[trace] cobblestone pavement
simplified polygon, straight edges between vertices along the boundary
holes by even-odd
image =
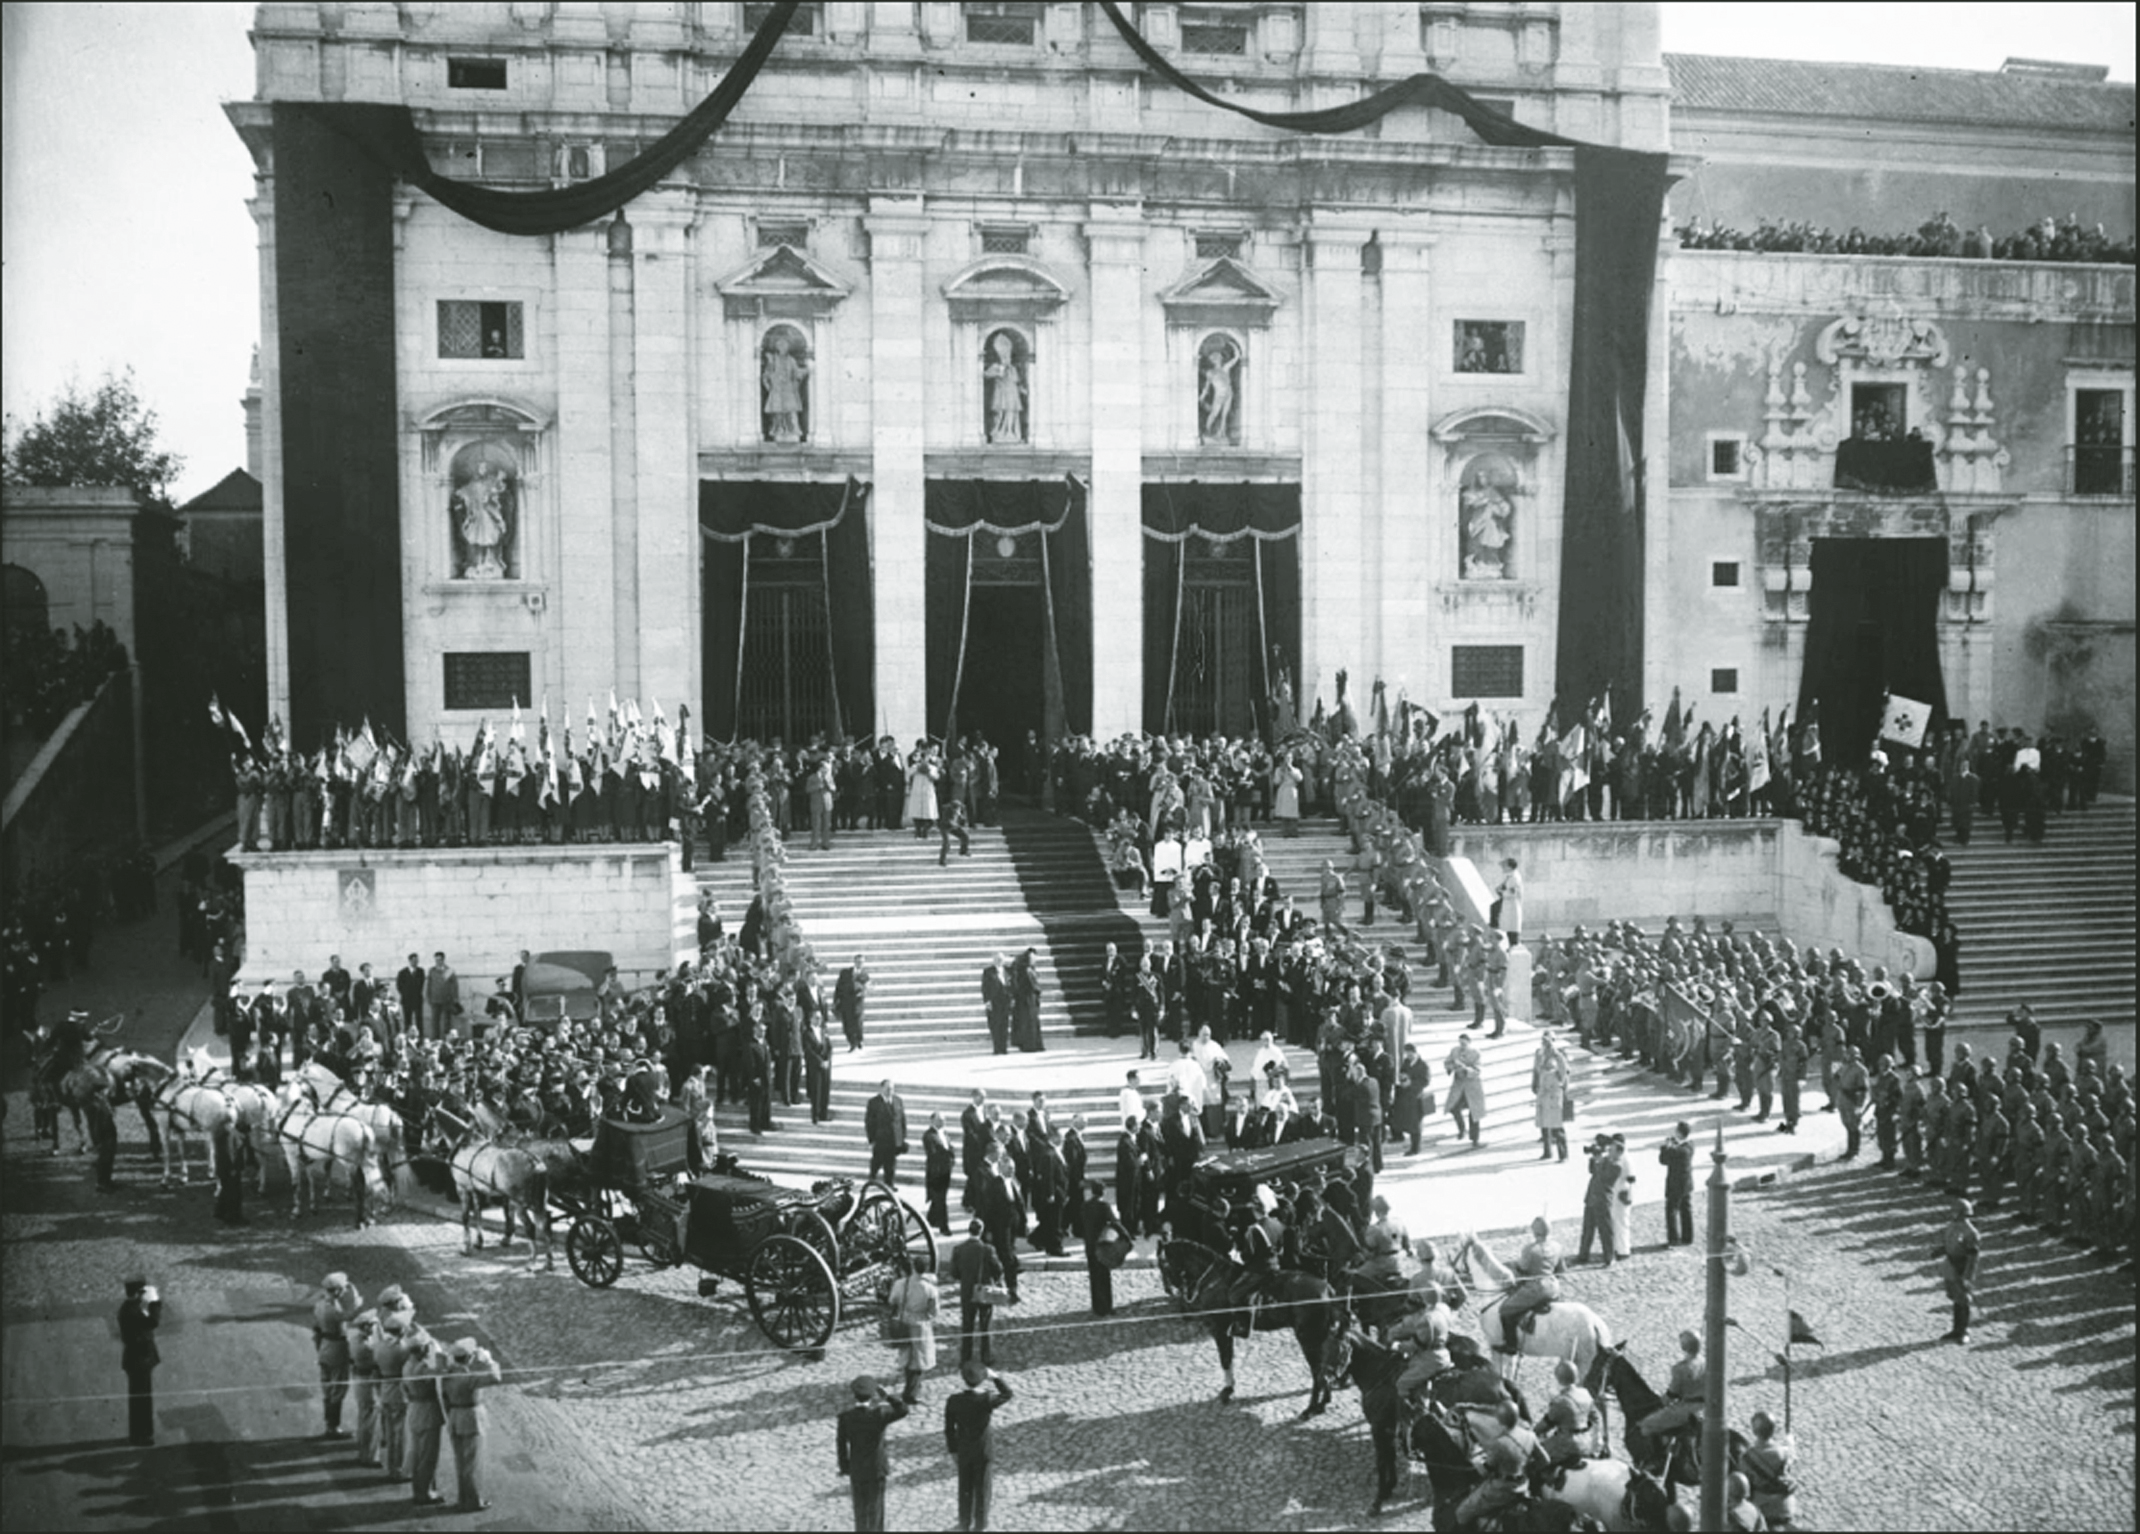
[[[396,1526],[787,1529],[849,1526],[845,1487],[833,1471],[833,1419],[856,1372],[894,1378],[863,1305],[818,1362],[770,1352],[732,1284],[701,1300],[695,1273],[631,1262],[615,1290],[588,1291],[566,1272],[530,1273],[527,1249],[462,1256],[459,1226],[425,1196],[359,1235],[338,1208],[297,1228],[254,1201],[255,1226],[234,1236],[209,1222],[207,1190],[155,1191],[137,1119],[125,1115],[120,1198],[97,1199],[80,1158],[31,1155],[21,1098],[8,1116],[0,1232],[0,1382],[5,1382],[0,1525],[280,1529]],[[1977,1341],[1965,1351],[1936,1341],[1949,1324],[1931,1248],[1944,1213],[1939,1196],[1863,1166],[1826,1166],[1735,1197],[1733,1226],[1754,1264],[1732,1287],[1732,1420],[1784,1405],[1778,1346],[1786,1305],[1803,1313],[1825,1346],[1797,1348],[1792,1398],[1807,1521],[1818,1528],[2133,1529],[2135,1327],[2132,1279],[1998,1216],[1989,1218]],[[1366,1526],[1373,1458],[1352,1390],[1323,1419],[1298,1424],[1308,1373],[1286,1334],[1259,1335],[1240,1355],[1238,1402],[1220,1407],[1211,1340],[1172,1312],[1149,1268],[1117,1275],[1117,1317],[1094,1324],[1076,1265],[1028,1275],[995,1355],[1019,1396],[998,1418],[997,1527],[1318,1529]],[[331,1268],[347,1269],[367,1294],[401,1281],[440,1335],[482,1337],[511,1371],[491,1400],[491,1514],[480,1520],[418,1517],[400,1492],[322,1441],[305,1328],[311,1288]],[[1571,1293],[1602,1313],[1652,1380],[1666,1373],[1676,1332],[1702,1315],[1702,1260],[1690,1249],[1664,1249],[1656,1209],[1637,1209],[1634,1260],[1577,1274]],[[954,1316],[919,1412],[891,1432],[890,1527],[949,1527],[956,1482],[939,1430],[958,1350]],[[157,1275],[167,1295],[157,1450],[124,1447],[114,1318],[120,1277],[136,1267]],[[1401,1501],[1376,1527],[1426,1528],[1424,1501]],[[1537,1393],[1546,1373],[1530,1361],[1524,1383]]]

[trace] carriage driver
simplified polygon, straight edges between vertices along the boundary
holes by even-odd
[[[1222,1197],[1214,1201],[1213,1216],[1223,1226],[1233,1232],[1243,1271],[1232,1283],[1226,1304],[1233,1313],[1233,1332],[1246,1337],[1253,1328],[1254,1308],[1268,1295],[1270,1282],[1278,1275],[1277,1246],[1265,1221],[1257,1217],[1256,1210],[1246,1207],[1236,1213]]]
[[[1496,1350],[1509,1355],[1519,1353],[1519,1326],[1524,1317],[1558,1300],[1561,1293],[1557,1275],[1561,1272],[1564,1262],[1562,1250],[1552,1236],[1549,1223],[1541,1216],[1531,1222],[1532,1238],[1511,1266],[1511,1271],[1521,1279],[1503,1303],[1500,1318],[1504,1333],[1503,1344]]]

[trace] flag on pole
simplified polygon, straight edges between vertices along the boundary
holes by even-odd
[[[649,698],[652,711],[651,725],[658,759],[672,763],[676,762],[676,741],[674,731],[667,721],[657,699]]]
[[[1889,694],[1881,728],[1881,738],[1912,749],[1924,745],[1933,710],[1931,704],[1899,695]]]
[[[1793,1309],[1787,1309],[1788,1345],[1801,1345],[1824,1346],[1800,1312]]]
[[[1586,724],[1580,719],[1562,736],[1561,749],[1565,764],[1564,794],[1570,797],[1586,788],[1589,782],[1587,766],[1588,742]]]
[[[547,697],[543,701],[539,722],[537,770],[539,774],[538,805],[548,806],[556,803],[558,798],[556,768],[547,714]]]
[[[1818,698],[1810,701],[1801,722],[1802,754],[1807,764],[1817,766],[1821,761],[1821,748],[1818,719]]]
[[[496,759],[494,745],[494,734],[485,717],[479,724],[476,741],[472,751],[474,772],[479,789],[487,795],[493,791],[496,772]]]
[[[379,756],[379,747],[367,714],[358,734],[351,741],[346,753],[356,775],[361,776],[369,771]]]
[[[687,784],[696,787],[695,759],[689,739],[689,726],[690,716],[687,704],[679,704],[676,745],[680,773]]]
[[[525,727],[517,697],[513,698],[509,740],[515,743],[525,742]]]
[[[1684,743],[1685,717],[1682,707],[1680,689],[1675,685],[1662,728],[1663,743],[1669,748],[1676,750]]]
[[[1752,734],[1747,747],[1749,792],[1758,792],[1768,785],[1771,777],[1769,750],[1767,710],[1765,708],[1761,729]]]

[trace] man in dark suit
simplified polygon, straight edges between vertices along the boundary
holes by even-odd
[[[977,1198],[976,1211],[984,1225],[987,1238],[997,1252],[1004,1285],[1011,1303],[1017,1303],[1019,1262],[1013,1245],[1020,1218],[1025,1210],[1023,1188],[1014,1173],[1009,1153],[999,1148],[986,1163]]]
[[[925,1159],[925,1194],[927,1202],[927,1217],[932,1227],[945,1236],[951,1236],[948,1214],[948,1196],[955,1160],[940,1112],[934,1112],[923,1135]]]
[[[158,1290],[143,1277],[128,1278],[125,1285],[126,1298],[119,1311],[118,1321],[122,1344],[122,1368],[129,1382],[129,1438],[132,1445],[148,1446],[154,1443],[153,1370],[161,1361],[154,1334],[161,1317],[161,1302]]]
[[[891,1079],[880,1081],[878,1094],[870,1099],[866,1111],[866,1133],[871,1150],[870,1177],[880,1177],[888,1185],[895,1184],[897,1157],[908,1149],[906,1116],[903,1102],[896,1094]]]
[[[1062,1136],[1060,1129],[1050,1126],[1044,1138],[1030,1144],[1031,1168],[1028,1185],[1033,1201],[1036,1219],[1033,1240],[1036,1247],[1050,1256],[1065,1256],[1063,1244],[1064,1222],[1071,1184],[1068,1178],[1066,1159],[1061,1150]]]
[[[946,1447],[958,1466],[958,1529],[980,1531],[988,1528],[992,1482],[992,1414],[1014,1396],[1004,1378],[984,1366],[969,1362],[961,1370],[967,1388],[950,1396],[945,1404]]]
[[[977,1343],[983,1366],[991,1362],[990,1327],[994,1307],[980,1298],[982,1287],[1002,1282],[1003,1266],[996,1248],[987,1240],[985,1223],[977,1218],[969,1222],[969,1238],[954,1248],[948,1261],[949,1276],[958,1284],[961,1308],[961,1364],[971,1364]]]
[[[761,1022],[754,1025],[747,1053],[744,1075],[749,1111],[749,1128],[754,1135],[779,1128],[771,1113],[773,1058],[766,1037],[765,1025]]]
[[[1142,1121],[1125,1117],[1123,1132],[1118,1138],[1114,1203],[1122,1226],[1133,1235],[1138,1234],[1144,1215],[1144,1187],[1147,1170],[1144,1150],[1141,1140]]]
[[[851,1052],[862,1049],[864,1041],[864,1018],[866,998],[870,977],[863,955],[857,954],[852,965],[841,970],[836,982],[834,1009],[841,1021]]]
[[[1000,1055],[1008,1054],[1012,1007],[1012,990],[1007,958],[998,953],[993,964],[983,972],[981,984],[993,1054]]]
[[[409,1027],[423,1038],[425,971],[417,953],[412,952],[407,957],[408,962],[396,977],[395,984],[403,1016]]]
[[[983,1089],[975,1087],[970,1104],[962,1112],[962,1170],[965,1181],[961,1207],[973,1209],[987,1153],[994,1140],[986,1111],[986,1097]]]
[[[885,1495],[889,1461],[883,1441],[888,1426],[908,1416],[908,1404],[886,1393],[874,1379],[860,1375],[850,1385],[856,1402],[838,1415],[836,1444],[839,1473],[849,1478],[857,1531],[882,1531],[885,1527]]]

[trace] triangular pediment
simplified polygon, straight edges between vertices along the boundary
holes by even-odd
[[[817,317],[835,308],[849,293],[852,287],[792,247],[783,244],[763,253],[742,269],[715,283],[731,317]]]
[[[1231,257],[1220,257],[1197,269],[1158,296],[1172,323],[1186,325],[1222,324],[1263,326],[1281,301],[1277,292],[1245,266]]]
[[[999,256],[971,265],[945,284],[943,291],[954,319],[981,322],[1035,320],[1061,306],[1069,297],[1068,287],[1038,263],[1029,259]]]

